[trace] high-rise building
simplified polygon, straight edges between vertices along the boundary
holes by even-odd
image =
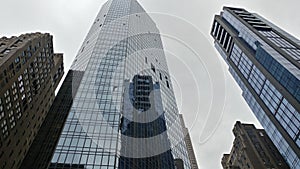
[[[267,169],[271,168],[276,169],[288,169],[290,168],[272,142],[263,129],[256,129],[253,124],[242,124],[241,122],[237,121],[234,127],[233,131],[235,138],[233,144],[232,150],[231,150],[230,154],[224,154],[222,161],[222,165],[224,169],[230,169],[235,168],[239,169],[246,168],[252,168]]]
[[[180,114],[180,117],[183,130],[185,138],[184,138],[186,146],[187,146],[188,154],[189,159],[191,163],[191,169],[198,169],[197,161],[196,158],[193,147],[190,135],[188,129],[185,125],[183,116],[184,115]]]
[[[211,34],[215,41],[215,47],[228,64],[230,72],[243,91],[242,95],[263,127],[270,138],[292,169],[300,168],[300,148],[300,135],[299,131],[300,127],[300,69],[300,41],[257,14],[249,12],[240,8],[224,7],[220,15],[216,15],[214,19]]]
[[[49,167],[53,169],[72,168],[105,168],[109,169],[162,168],[171,169],[181,165],[186,169],[191,168],[181,122],[176,103],[175,97],[159,31],[153,21],[136,0],[109,0],[103,6],[93,23],[71,67],[73,73],[72,88],[72,95],[68,95],[73,104],[67,104],[69,111]]]
[[[76,92],[79,86],[74,86],[74,84],[79,84],[75,82],[81,80],[75,77],[82,77],[81,72],[77,72],[75,71],[69,70],[60,88],[46,117],[32,144],[21,165],[23,169],[37,169],[48,168],[49,162],[50,162],[57,143],[64,124],[69,113],[71,106],[73,102],[72,93]]]
[[[53,49],[52,37],[50,34],[34,33],[24,34],[18,37],[14,36],[10,38],[4,37],[0,38],[0,127],[1,131],[0,138],[0,168],[4,169],[8,168],[13,169],[20,167],[47,114],[55,97],[55,90],[59,83],[64,71],[62,54],[54,54]]]

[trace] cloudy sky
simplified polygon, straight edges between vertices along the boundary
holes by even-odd
[[[219,13],[224,5],[228,6],[243,7],[249,11],[258,13],[296,37],[300,37],[300,15],[299,8],[300,2],[296,0],[213,0],[208,1],[200,0],[138,0],[141,4],[151,15],[156,22],[161,32],[172,77],[179,109],[184,115],[186,123],[191,133],[198,164],[201,169],[216,169],[221,168],[220,161],[223,153],[229,153],[231,148],[233,139],[232,128],[236,120],[248,123],[254,123],[258,128],[260,126],[241,96],[241,91],[231,77],[224,62],[214,49],[212,39],[209,34],[214,15]],[[28,32],[50,32],[54,37],[54,51],[64,53],[65,70],[68,70],[82,42],[105,0],[57,0],[28,0],[24,1],[14,0],[0,0],[0,22],[0,36],[7,36],[18,35]]]

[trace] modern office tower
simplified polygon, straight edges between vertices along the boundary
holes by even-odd
[[[105,168],[109,169],[118,168],[126,169],[143,168],[175,168],[175,162],[181,160],[186,169],[191,168],[180,119],[177,107],[160,35],[156,25],[136,0],[110,0],[103,5],[84,41],[71,67],[72,72],[78,72],[73,78],[77,79],[72,82],[72,88],[77,89],[72,91],[72,104],[54,153],[49,168],[53,169],[72,168]]]
[[[14,37],[9,38],[3,37],[0,40],[0,124],[1,130],[0,139],[0,168],[4,169],[8,168],[12,169],[19,168],[41,126],[46,116],[55,97],[55,90],[63,74],[64,69],[63,64],[63,55],[53,53],[53,48],[52,37],[50,34],[34,33],[29,34],[24,34],[18,37]]]
[[[194,152],[192,143],[190,135],[188,130],[185,125],[184,121],[183,116],[181,113],[180,116],[182,127],[184,132],[185,138],[184,137],[185,142],[188,152],[188,156],[191,164],[191,168],[194,169],[198,169],[198,167],[196,157]]]
[[[235,168],[239,169],[246,168],[252,168],[267,169],[271,168],[276,169],[288,169],[290,168],[272,142],[263,129],[256,129],[253,124],[242,124],[241,122],[237,121],[234,127],[233,131],[235,138],[233,144],[232,150],[231,150],[230,154],[224,154],[222,161],[222,165],[224,169],[230,169]]]
[[[257,14],[248,12],[244,9],[227,7],[224,7],[220,15],[216,15],[214,19],[211,34],[215,41],[215,46],[221,55],[229,65],[229,70],[243,91],[243,96],[270,138],[291,168],[296,169],[300,168],[300,148],[300,135],[299,131],[300,127],[300,69],[300,41],[295,38]]]

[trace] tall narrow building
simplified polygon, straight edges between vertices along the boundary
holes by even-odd
[[[179,163],[186,169],[191,168],[186,145],[184,139],[184,135],[167,64],[159,31],[153,21],[136,0],[109,0],[103,6],[93,23],[71,67],[73,73],[72,88],[72,95],[68,95],[72,101],[70,105],[67,117],[49,167],[51,169],[74,168],[101,168],[111,169],[118,168],[122,169],[157,168],[174,169]]]
[[[232,148],[230,154],[224,154],[221,162],[224,169],[234,169],[232,168],[241,169],[245,168],[264,169],[288,169],[290,168],[281,155],[277,149],[266,134],[263,129],[256,129],[253,124],[244,124],[238,121],[237,121],[234,127],[233,132],[235,137]]]
[[[189,159],[191,164],[191,169],[198,169],[197,159],[196,158],[193,147],[190,134],[189,133],[188,128],[186,128],[184,121],[183,115],[181,113],[180,116],[182,127],[184,132],[185,138],[184,138],[186,146],[187,146],[188,154]]]
[[[300,168],[300,131],[300,103],[300,41],[257,14],[249,12],[240,8],[224,7],[220,15],[216,15],[214,19],[211,34],[215,41],[215,47],[229,65],[229,70],[241,88],[243,92],[242,94],[246,101],[272,141],[292,169],[296,169]]]
[[[0,169],[18,169],[20,167],[44,121],[55,97],[55,90],[59,83],[64,71],[63,62],[63,54],[54,54],[52,38],[51,34],[33,33],[28,34],[24,34],[18,37],[14,36],[10,38],[4,37],[0,38],[0,131]]]

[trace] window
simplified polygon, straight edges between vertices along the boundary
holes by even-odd
[[[26,56],[26,51],[23,51],[22,54],[23,57]]]
[[[15,67],[14,66],[12,62],[9,66],[9,70],[11,70]]]
[[[2,54],[8,54],[10,51],[10,49],[4,49],[6,50],[2,51]]]
[[[20,62],[20,58],[18,56],[15,60],[15,62],[16,64]]]

